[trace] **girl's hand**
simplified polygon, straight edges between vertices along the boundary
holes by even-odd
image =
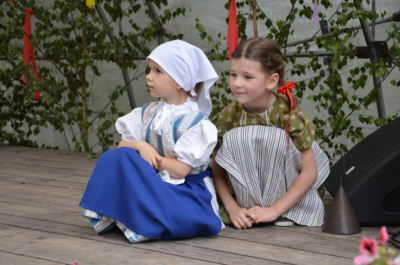
[[[232,210],[228,211],[229,216],[232,223],[237,229],[242,229],[251,228],[254,222],[249,216],[248,211],[246,208],[236,207]]]
[[[268,222],[272,222],[279,218],[280,216],[280,214],[272,207],[266,207],[256,206],[248,210],[248,212],[250,216],[255,223]]]
[[[142,158],[148,162],[154,169],[158,169],[159,165],[160,162],[162,158],[161,157],[158,153],[152,146],[145,142],[141,142],[141,143],[137,150]]]

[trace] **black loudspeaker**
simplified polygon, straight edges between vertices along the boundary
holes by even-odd
[[[331,169],[330,174],[324,184],[329,193],[334,197],[340,185],[340,180],[342,177],[342,184],[355,213],[360,225],[370,226],[377,225],[400,225],[400,117],[386,124],[369,135],[351,149],[340,159],[335,164]]]

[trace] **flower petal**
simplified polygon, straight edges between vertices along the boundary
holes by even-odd
[[[367,265],[372,263],[372,262],[376,259],[368,255],[359,255],[354,258],[353,263],[356,265]]]
[[[380,231],[380,240],[378,242],[379,245],[386,243],[389,239],[388,232],[387,233],[387,228],[384,226],[383,225]]]

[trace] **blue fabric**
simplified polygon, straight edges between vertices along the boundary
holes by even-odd
[[[80,206],[119,221],[133,231],[151,239],[163,239],[186,238],[196,236],[212,236],[218,234],[221,229],[221,221],[211,207],[211,195],[202,179],[207,175],[211,177],[212,172],[204,172],[200,174],[187,176],[184,184],[174,185],[162,181],[155,170],[132,148],[122,147],[104,153],[99,160],[93,172],[81,201]]]

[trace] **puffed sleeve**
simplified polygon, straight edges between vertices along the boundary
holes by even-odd
[[[299,150],[307,149],[311,146],[314,140],[315,136],[316,127],[307,115],[306,115],[301,111],[292,111],[290,118],[289,126],[290,135],[294,143]]]
[[[140,107],[141,108],[136,108],[129,113],[117,119],[116,124],[116,126],[115,124],[117,130],[121,135],[122,140],[129,142],[141,141],[142,139],[142,129],[143,125],[141,117],[141,112],[142,108]]]
[[[222,143],[223,138],[224,134],[233,128],[235,123],[237,119],[237,113],[241,112],[242,111],[239,111],[238,101],[234,101],[228,105],[219,113],[214,116],[212,120],[213,124],[217,127],[218,138],[217,146],[218,150]]]
[[[177,156],[177,160],[185,163],[195,168],[200,166],[207,162],[209,159],[217,142],[217,131],[215,126],[208,120],[203,120],[197,124],[184,133],[178,140],[175,146],[174,150]]]

